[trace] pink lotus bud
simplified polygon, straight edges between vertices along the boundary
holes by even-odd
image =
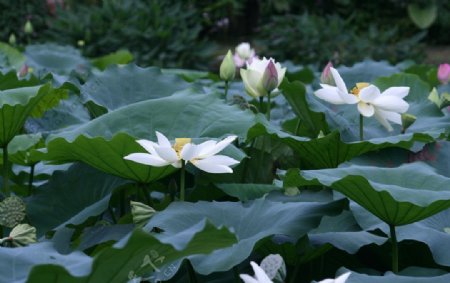
[[[320,78],[320,82],[324,84],[333,85],[335,85],[335,82],[331,72],[331,67],[332,69],[333,65],[331,62],[328,62],[328,63],[323,70],[323,71]]]
[[[17,75],[20,77],[25,77],[28,73],[29,69],[27,65],[28,64],[24,64],[19,71]]]
[[[437,76],[439,80],[442,84],[447,84],[450,80],[450,65],[447,63],[443,63],[445,64],[440,64],[438,69]]]
[[[273,61],[274,60],[269,60],[269,62],[264,72],[262,79],[262,84],[264,89],[269,93],[276,88],[277,88],[278,84],[278,73],[275,65]]]

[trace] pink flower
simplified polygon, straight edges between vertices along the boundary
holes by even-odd
[[[235,65],[239,68],[244,66],[246,63],[251,64],[254,58],[256,57],[254,49],[252,49],[249,43],[245,42],[243,42],[238,45],[235,50],[235,53],[233,57]]]
[[[443,63],[445,64],[440,64],[438,69],[437,76],[439,80],[442,84],[447,84],[450,80],[450,65],[447,63]]]

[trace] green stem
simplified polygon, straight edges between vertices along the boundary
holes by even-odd
[[[3,192],[5,197],[9,197],[10,196],[9,183],[9,173],[8,154],[8,148],[7,150],[8,145],[6,144],[3,148]]]
[[[233,269],[234,278],[236,283],[240,283],[241,281],[239,274],[239,272],[237,266],[235,266],[231,269]]]
[[[146,184],[140,184],[139,186],[144,196],[145,201],[147,205],[152,206],[152,202],[150,197],[148,193]]]
[[[299,133],[298,132],[300,128],[301,124],[301,119],[299,118],[297,123],[296,126],[294,134],[295,134],[297,137]]]
[[[297,264],[295,267],[294,272],[293,270],[292,276],[289,282],[292,283],[298,282],[297,281],[297,275],[299,272],[300,268],[300,264]]]
[[[263,98],[261,95],[259,98],[259,112],[262,113],[263,113],[264,104],[263,99]]]
[[[185,161],[183,160],[181,160],[181,164],[180,181],[180,199],[181,201],[185,201]]]
[[[225,85],[224,96],[225,101],[227,101],[227,96],[229,88],[229,81],[225,81]]]
[[[396,235],[395,226],[391,224],[389,225],[390,229],[390,234],[392,249],[392,270],[394,273],[398,273],[398,244]]]
[[[266,113],[267,120],[270,121],[271,104],[271,95],[269,91],[268,95],[268,99]]]
[[[365,140],[364,139],[363,126],[364,116],[360,114],[359,124],[360,140],[361,141]]]
[[[30,167],[29,180],[28,191],[28,195],[32,195],[33,191],[33,184],[34,176],[35,164],[32,164]]]
[[[115,214],[111,207],[111,206],[108,205],[108,210],[111,216],[112,220],[114,224],[117,224],[117,220],[115,216]]]

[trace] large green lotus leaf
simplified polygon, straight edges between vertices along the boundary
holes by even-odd
[[[43,44],[28,45],[25,50],[26,64],[34,69],[34,72],[41,74],[52,72],[61,75],[68,75],[74,71],[78,73],[86,73],[89,69],[89,62],[81,55],[80,51],[70,46],[64,46],[51,43]]]
[[[141,182],[149,182],[163,177],[171,173],[176,169],[171,166],[163,167],[152,167],[125,160],[122,157],[134,152],[145,152],[135,140],[137,138],[156,140],[155,131],[159,131],[171,139],[179,137],[190,137],[194,138],[207,137],[217,138],[234,134],[244,138],[248,129],[253,123],[254,115],[249,111],[243,111],[234,106],[227,105],[214,94],[197,93],[187,90],[187,91],[163,98],[144,101],[127,106],[99,117],[73,130],[59,133],[50,137],[47,146],[48,152],[45,158],[57,162],[64,162],[78,160],[86,163],[105,172]]]
[[[271,191],[282,190],[282,188],[269,184],[247,184],[225,183],[217,184],[215,185],[227,194],[236,197],[241,201],[246,201],[254,199],[260,198]]]
[[[112,66],[102,72],[95,72],[88,78],[87,82],[80,87],[80,89],[84,102],[91,101],[98,105],[106,108],[110,111],[137,102],[145,100],[159,98],[168,96],[178,91],[188,88],[189,84],[179,77],[172,74],[163,74],[160,69],[156,67],[142,68],[132,64],[123,67],[119,66]]]
[[[210,253],[211,251],[229,246],[236,242],[236,237],[225,228],[216,228],[207,221],[202,222],[190,228],[190,235],[180,235],[181,237],[170,239],[174,242],[162,242],[155,238],[154,234],[150,234],[140,230],[135,230],[130,236],[123,239],[114,246],[106,248],[92,258],[80,252],[73,252],[64,256],[57,252],[51,242],[38,243],[27,247],[12,249],[0,249],[0,268],[5,271],[0,274],[0,282],[24,282],[28,276],[28,283],[37,282],[115,282],[119,283],[126,282],[134,276],[138,277],[151,272],[156,268],[161,268],[166,263],[194,254]]]
[[[201,274],[209,274],[213,272],[226,271],[246,259],[251,253],[257,242],[272,235],[281,234],[297,239],[318,225],[322,216],[335,214],[340,211],[344,202],[340,201],[322,203],[312,202],[273,202],[262,198],[243,204],[239,202],[219,202],[173,203],[163,211],[154,215],[145,227],[149,229],[160,226],[165,232],[157,235],[158,239],[162,240],[181,235],[187,235],[190,228],[206,218],[215,225],[224,226],[233,230],[239,240],[237,244],[224,249],[218,249],[209,255],[201,256],[193,256],[189,258],[195,270]]]
[[[262,135],[268,135],[283,142],[293,149],[299,156],[303,168],[310,168],[314,169],[325,168],[333,168],[346,161],[365,153],[391,147],[396,147],[408,149],[412,147],[416,142],[427,143],[431,142],[441,136],[439,131],[435,132],[431,131],[423,133],[410,133],[382,138],[374,138],[370,140],[361,142],[345,142],[341,140],[341,135],[336,131],[329,134],[324,137],[313,139],[295,136],[282,131],[273,125],[269,125],[267,122],[260,118],[258,123],[249,130],[247,138],[249,140]]]
[[[356,222],[351,212],[346,211],[336,216],[324,216],[319,226],[307,234],[312,245],[322,246],[327,243],[331,244],[337,248],[345,251],[351,254],[355,254],[361,247],[372,244],[381,245],[386,242],[388,238],[375,235],[366,231],[362,231]]]
[[[133,59],[133,55],[127,50],[118,50],[118,51],[99,57],[92,59],[91,60],[92,65],[101,70],[103,70],[107,68],[107,67],[111,65],[122,64],[126,64],[130,63]]]
[[[27,214],[31,224],[37,228],[39,234],[43,234],[49,231],[68,224],[77,225],[84,222],[87,218],[99,215],[107,209],[111,194],[114,189],[126,183],[126,180],[106,174],[83,164],[73,164],[67,171],[54,173],[46,184],[36,188],[35,192],[31,197],[27,199]]]
[[[324,185],[340,192],[360,205],[385,222],[397,226],[408,224],[421,220],[450,207],[450,178],[438,174],[426,164],[418,162],[418,163],[405,164],[396,168],[386,168],[352,165],[335,169],[307,170],[290,169],[284,176],[284,186],[295,186]]]
[[[375,283],[437,283],[446,283],[450,281],[450,274],[439,274],[437,276],[435,270],[429,270],[430,276],[420,275],[422,276],[403,275],[398,275],[391,272],[387,272],[383,275],[370,275],[359,273],[345,269],[344,267],[339,270],[339,275],[350,271],[351,273],[350,277],[344,282],[349,283],[368,283],[366,282]]]
[[[3,67],[7,67],[12,68],[16,71],[19,71],[20,69],[23,65],[25,61],[25,57],[20,51],[9,45],[5,43],[1,42],[0,43],[0,62],[1,60],[0,66]]]
[[[41,133],[37,134],[18,135],[14,137],[8,145],[8,158],[12,163],[21,165],[26,166],[30,166],[40,161],[40,156],[36,150],[36,149],[44,147],[44,143]]]
[[[26,79],[18,79],[16,71],[10,71],[6,73],[0,73],[0,90],[4,90],[16,88],[35,86],[39,85],[41,82],[35,76],[31,76]]]
[[[67,96],[67,91],[61,88],[57,89],[53,89],[50,84],[47,84],[42,86],[24,87],[0,91],[0,145],[3,146],[7,145],[15,135],[19,134],[28,116],[40,117],[48,109],[56,105],[59,101]]]
[[[376,79],[373,83],[379,87],[382,91],[389,87],[396,86],[410,86],[410,93],[404,98],[410,105],[408,113],[415,115],[417,119],[413,125],[407,129],[406,133],[416,133],[437,132],[443,133],[449,130],[450,120],[450,115],[444,113],[440,110],[427,98],[429,94],[429,85],[421,80],[417,75],[409,74],[396,74],[389,77],[384,77]],[[343,141],[359,141],[359,113],[355,105],[333,105],[316,97],[312,94],[307,94],[307,100],[312,110],[316,112],[323,112],[331,129],[339,130]],[[392,124],[394,130],[389,132],[373,117],[368,118],[364,118],[364,139],[368,141],[376,139],[400,136],[401,126]],[[348,89],[354,86],[346,82]]]

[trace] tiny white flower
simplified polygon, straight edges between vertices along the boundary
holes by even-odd
[[[147,140],[136,140],[149,153],[133,153],[124,157],[124,159],[151,166],[161,167],[171,165],[177,168],[181,167],[182,161],[189,162],[201,170],[211,173],[232,173],[233,171],[229,166],[234,165],[240,162],[225,155],[216,155],[237,138],[237,136],[232,136],[228,137],[223,140],[218,142],[211,140],[202,143],[198,145],[192,144],[190,138],[179,138],[175,139],[175,144],[172,145],[168,139],[163,134],[156,132],[158,143]]]
[[[223,140],[218,142],[211,140],[202,143],[198,145],[193,144],[189,143],[184,146],[181,152],[181,158],[187,162],[189,162],[201,170],[211,173],[231,173],[234,171],[228,166],[234,165],[239,163],[239,161],[224,155],[215,155],[226,147],[238,137],[236,136],[229,136]]]
[[[351,274],[351,272],[348,272],[341,275],[335,279],[326,279],[319,282],[317,283],[345,283],[348,278]]]
[[[243,67],[248,61],[250,64],[255,56],[255,50],[251,48],[250,44],[246,42],[243,42],[238,45],[235,49],[235,53],[233,57],[234,62],[237,67]]]
[[[374,116],[388,131],[393,131],[392,127],[389,122],[392,122],[401,125],[401,113],[405,113],[408,109],[409,105],[403,98],[409,94],[409,87],[391,87],[382,92],[375,85],[371,85],[367,83],[359,83],[349,92],[345,83],[339,74],[337,70],[331,67],[330,70],[336,86],[332,86],[327,84],[321,84],[322,88],[316,91],[315,95],[320,98],[333,104],[357,104],[357,108],[361,115],[368,117]]]
[[[241,69],[240,72],[247,93],[255,98],[268,95],[268,91],[275,91],[279,86],[283,80],[285,75],[286,69],[281,67],[280,63],[276,62],[273,58],[267,59],[264,56],[263,60],[255,58],[251,63],[247,63],[247,69]],[[273,80],[273,76],[276,76],[276,84],[272,85]],[[270,90],[266,87],[270,84]]]
[[[249,263],[251,264],[255,274],[253,278],[252,276],[245,274],[240,274],[240,278],[246,283],[273,283],[273,282],[259,265],[252,261]]]

